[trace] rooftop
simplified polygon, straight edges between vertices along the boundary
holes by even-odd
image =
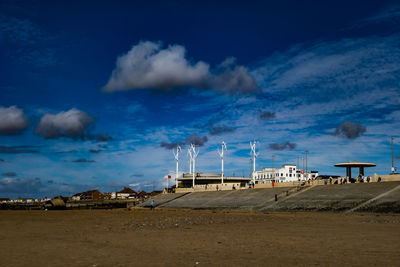
[[[366,163],[355,161],[351,161],[353,162],[344,163],[340,163],[333,165],[336,167],[374,167],[377,165],[373,163]]]

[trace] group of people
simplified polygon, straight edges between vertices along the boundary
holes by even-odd
[[[371,177],[369,176],[368,175],[365,179],[364,177],[359,175],[356,179],[351,179],[354,181],[352,181],[346,177],[347,178],[339,178],[338,180],[334,181],[335,180],[331,177],[328,178],[330,179],[325,179],[324,182],[325,186],[329,181],[329,184],[335,183],[336,184],[345,184],[349,182],[357,182],[362,183],[367,182],[367,183],[371,182]],[[379,182],[382,180],[381,177],[378,177],[377,182]]]
[[[253,182],[251,181],[248,182],[248,187],[249,189],[252,188],[254,189],[254,185],[255,186]]]
[[[357,182],[363,183],[364,181],[364,177],[360,175],[357,177]],[[367,182],[369,183],[371,179],[371,177],[369,176],[367,176],[366,181]]]

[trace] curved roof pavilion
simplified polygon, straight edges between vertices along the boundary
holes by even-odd
[[[366,163],[354,161],[352,162],[344,163],[340,163],[333,165],[336,167],[374,167],[377,165],[373,163]]]
[[[346,169],[346,177],[351,178],[351,168],[359,168],[359,174],[360,176],[364,176],[364,168],[369,167],[374,167],[377,165],[373,163],[366,163],[362,162],[352,161],[353,162],[344,163],[340,163],[333,165],[336,167],[345,167]]]

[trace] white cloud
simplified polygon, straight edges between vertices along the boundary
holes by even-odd
[[[18,134],[25,130],[28,125],[28,121],[24,114],[23,110],[18,108],[15,106],[11,106],[7,108],[4,107],[0,107],[0,135],[13,135]]]
[[[176,45],[170,46],[163,50],[160,43],[145,41],[133,46],[131,50],[126,54],[118,58],[116,68],[113,72],[109,81],[103,89],[106,91],[125,90],[141,88],[158,88],[162,89],[190,85],[188,86],[205,87],[204,81],[208,79],[209,74],[209,65],[200,61],[192,65],[185,57],[186,50],[183,46]]]
[[[93,122],[93,118],[92,118],[85,112],[73,108],[67,111],[63,111],[54,115],[55,114],[45,114],[41,119],[39,124],[36,129],[36,133],[43,136],[44,138],[49,139],[63,137],[67,137],[76,139],[79,138],[84,138],[87,133],[87,127]]]
[[[241,66],[237,66],[232,58],[229,58],[220,65],[216,74],[211,73],[209,64],[201,61],[194,63],[190,62],[186,57],[186,50],[183,46],[177,45],[172,45],[163,49],[160,43],[145,41],[137,44],[126,54],[117,59],[116,67],[112,73],[111,77],[108,82],[103,88],[104,91],[111,92],[120,90],[143,89],[158,89],[162,90],[181,87],[211,88],[221,92],[234,93],[238,92],[245,93],[251,93],[259,90],[254,78],[250,74],[247,68]]]

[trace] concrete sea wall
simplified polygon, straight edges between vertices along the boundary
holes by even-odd
[[[202,209],[235,209],[265,211],[313,211],[358,212],[385,212],[400,213],[400,181],[393,182],[341,184],[293,186],[289,187],[260,188],[241,190],[202,192],[191,192],[176,194],[164,194],[152,198],[158,208],[179,208]],[[149,206],[151,199],[141,204],[142,208]]]

